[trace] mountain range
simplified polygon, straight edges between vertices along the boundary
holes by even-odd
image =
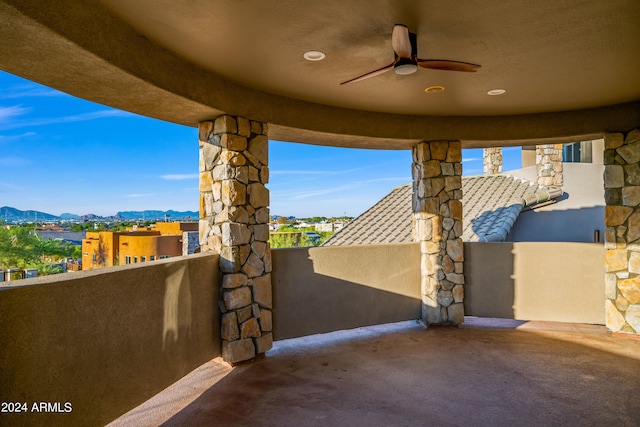
[[[164,219],[166,218],[174,220],[183,219],[189,219],[193,220],[199,218],[199,213],[196,211],[179,211],[169,210],[165,211],[157,210],[131,211],[118,211],[115,215],[104,217],[92,214],[79,215],[68,213],[64,213],[58,216],[39,211],[29,210],[24,211],[11,207],[5,206],[0,208],[0,220],[12,222],[39,221],[74,220],[135,220],[139,219],[143,220]]]

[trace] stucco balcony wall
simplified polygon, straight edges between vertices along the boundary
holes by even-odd
[[[279,340],[364,326],[410,320],[419,319],[421,314],[420,279],[420,246],[416,243],[408,243],[282,249],[272,249],[273,268],[272,277],[274,309],[273,314],[274,339]]]
[[[274,338],[278,340],[359,327],[420,318],[420,248],[418,243],[383,245],[339,246],[312,248],[276,249],[272,251],[273,264]],[[511,319],[604,324],[604,246],[599,244],[558,242],[507,242],[503,243],[465,243],[464,271],[466,280],[464,305],[466,316],[490,317]]]
[[[200,254],[140,264],[64,274],[23,280],[20,286],[0,287],[0,402],[27,402],[29,413],[1,414],[0,425],[103,425],[143,402],[204,363],[220,355],[220,334],[218,307],[218,255]],[[56,408],[72,410],[65,413],[37,413],[32,411],[33,402],[49,402]]]
[[[469,316],[503,318],[521,320],[565,322],[595,324],[605,324],[605,292],[603,259],[605,251],[603,244],[562,242],[530,242],[476,243],[465,243],[465,314]]]

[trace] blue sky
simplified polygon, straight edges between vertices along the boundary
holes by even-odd
[[[62,213],[112,215],[119,211],[152,209],[163,210],[198,210],[198,145],[196,129],[147,118],[86,101],[0,71],[0,206],[9,206],[24,210],[36,210],[58,215]],[[270,171],[271,213],[277,215],[304,217],[309,216],[358,216],[395,187],[411,181],[411,153],[407,150],[359,150],[270,141]],[[470,175],[482,173],[482,149],[463,150],[463,174]],[[520,148],[503,149],[504,170],[520,168]]]

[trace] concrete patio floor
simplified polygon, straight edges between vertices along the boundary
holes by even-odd
[[[415,322],[402,322],[276,342],[267,357],[231,368],[218,358],[200,367],[172,386],[113,422],[108,426],[200,426],[246,425],[251,426],[414,426],[418,425],[449,426],[604,426],[640,426],[640,340],[612,337],[603,326],[472,318],[467,318],[460,328],[425,328]]]

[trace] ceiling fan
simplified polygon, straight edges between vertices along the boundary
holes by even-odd
[[[392,45],[394,52],[395,59],[391,64],[341,83],[341,85],[359,81],[379,75],[393,69],[396,74],[401,75],[406,75],[411,74],[417,71],[418,67],[441,70],[472,72],[476,72],[480,67],[480,65],[463,62],[446,60],[428,59],[421,59],[417,57],[417,37],[415,33],[411,33],[405,25],[397,24],[393,27],[392,38]]]

